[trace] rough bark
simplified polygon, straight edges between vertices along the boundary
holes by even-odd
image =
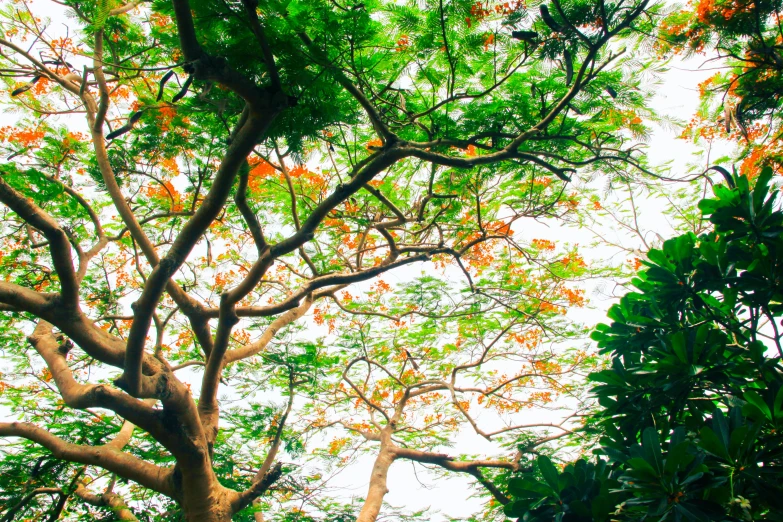
[[[202,498],[196,498],[192,495],[188,495],[188,500],[182,503],[183,510],[185,513],[185,519],[189,522],[231,522],[233,513],[233,501],[237,494],[233,491],[226,489],[216,483],[209,495]]]

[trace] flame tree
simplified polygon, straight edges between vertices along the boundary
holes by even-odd
[[[660,24],[659,41],[655,46],[662,55],[680,54],[703,55],[705,63],[718,71],[699,85],[701,106],[686,128],[682,137],[703,143],[708,149],[715,143],[724,140],[737,145],[738,171],[754,179],[765,165],[779,173],[782,168],[780,137],[781,129],[780,106],[783,89],[780,73],[783,69],[783,29],[781,25],[781,3],[777,1],[750,2],[742,0],[701,0],[669,14]],[[725,158],[707,158],[707,165],[717,162],[728,163]]]
[[[332,500],[317,495],[321,478],[296,471],[338,427],[349,442],[359,437],[375,443],[377,460],[360,520],[377,519],[389,464],[400,457],[471,475],[501,504],[506,497],[490,480],[496,470],[517,470],[522,458],[500,446],[497,455],[456,458],[440,452],[464,423],[489,440],[526,429],[530,448],[571,430],[567,415],[547,429],[524,420],[527,406],[550,404],[554,396],[573,394],[579,369],[592,363],[589,354],[555,347],[579,332],[564,321],[563,312],[584,302],[573,281],[592,274],[576,250],[522,234],[532,219],[562,218],[585,210],[570,184],[593,175],[646,175],[636,138],[650,119],[639,46],[655,26],[659,9],[646,0],[613,2],[572,0],[538,4],[455,1],[399,2],[174,0],[170,2],[58,1],[50,5],[19,0],[2,7],[1,69],[7,88],[3,101],[15,116],[0,132],[5,161],[0,168],[2,368],[3,436],[3,517],[72,518],[110,509],[116,518],[205,521],[254,520],[293,514],[287,502],[308,502],[314,513],[337,513]],[[503,427],[481,425],[472,410],[489,407]],[[326,445],[324,460],[348,446],[339,437]]]

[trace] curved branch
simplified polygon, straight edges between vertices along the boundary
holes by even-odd
[[[143,486],[173,498],[175,494],[172,482],[172,471],[141,460],[128,454],[104,447],[93,447],[74,444],[65,441],[53,435],[47,431],[33,424],[21,422],[0,423],[0,437],[17,437],[24,438],[37,443],[51,451],[55,458],[73,462],[97,466],[112,472],[129,480],[133,480]]]
[[[0,520],[0,522],[10,522],[14,520],[16,514],[30,502],[35,497],[44,494],[56,494],[61,496],[65,494],[61,488],[45,487],[39,487],[26,494],[19,502],[8,509],[5,514]]]
[[[83,384],[76,381],[66,359],[68,352],[72,346],[69,341],[60,344],[53,332],[51,324],[40,319],[33,333],[28,337],[28,341],[43,359],[65,404],[73,408],[82,409],[93,407],[107,408],[119,414],[124,418],[148,431],[167,447],[176,444],[160,421],[157,411],[149,404],[132,397],[106,385]],[[133,424],[123,427],[115,439],[106,446],[117,450],[124,447],[132,435]]]
[[[511,461],[487,459],[463,461],[457,460],[446,454],[429,452],[407,448],[395,447],[394,451],[396,458],[403,458],[426,464],[435,464],[451,471],[470,473],[473,470],[480,468],[490,468],[507,469],[513,471],[517,471],[519,467],[518,463]]]
[[[389,264],[371,268],[360,272],[330,274],[312,279],[300,289],[283,301],[274,305],[263,307],[250,306],[246,307],[237,307],[236,312],[239,317],[262,317],[275,315],[299,306],[302,299],[307,295],[318,289],[330,286],[336,286],[368,280],[390,270],[413,263],[429,259],[430,255],[438,252],[438,248],[433,248],[431,252],[405,258]],[[220,309],[207,309],[205,313],[207,317],[217,317]]]
[[[189,0],[173,0],[174,12],[181,46],[185,59],[189,62],[186,67],[186,71],[190,72],[197,79],[217,82],[231,90],[241,97],[258,113],[265,111],[275,112],[283,107],[287,102],[287,98],[279,96],[272,96],[269,92],[262,89],[251,80],[230,67],[225,59],[208,55],[199,44]],[[274,101],[281,102],[277,108],[273,109]],[[272,90],[276,94],[280,91]]]
[[[138,518],[134,514],[129,508],[123,498],[119,495],[110,491],[107,491],[101,494],[95,494],[89,491],[84,484],[79,482],[74,491],[75,495],[85,502],[97,507],[105,507],[110,509],[116,520],[128,522],[138,522]]]
[[[124,5],[120,6],[109,11],[109,16],[115,16],[126,13],[137,7],[142,4],[146,0],[134,0]]]
[[[201,236],[219,214],[229,195],[234,178],[260,136],[262,136],[277,114],[272,113],[262,117],[251,115],[239,131],[226,152],[216,175],[212,186],[201,205],[183,227],[166,255],[151,272],[141,296],[133,305],[134,319],[128,337],[123,378],[124,384],[133,396],[140,392],[142,385],[141,363],[144,356],[144,344],[152,319],[152,315],[166,285],[185,260]]]
[[[382,408],[372,401],[349,379],[347,375],[353,365],[366,359],[362,358],[355,359],[348,364],[343,372],[342,377],[364,402],[369,406],[380,413],[385,418],[388,423],[391,423],[391,419],[388,415]]]
[[[251,28],[254,35],[260,44],[265,64],[269,73],[273,89],[277,90],[281,89],[280,77],[278,71],[271,48],[268,41],[264,28],[259,19],[257,11],[258,0],[242,0],[246,12],[250,21]]]
[[[379,113],[370,101],[358,87],[354,83],[349,80],[342,70],[337,67],[322,51],[315,46],[311,38],[305,33],[299,29],[295,29],[299,37],[305,45],[312,56],[316,58],[317,63],[330,71],[335,79],[350,95],[354,97],[364,110],[377,133],[388,146],[398,141],[397,137],[382,120]],[[290,22],[290,18],[286,16],[286,20]]]
[[[62,304],[72,309],[78,309],[78,282],[76,273],[74,269],[71,246],[68,236],[55,220],[46,212],[13,188],[0,176],[0,201],[20,216],[23,220],[39,230],[49,242],[49,248],[55,270],[60,280]]]
[[[306,295],[301,304],[296,308],[289,310],[275,319],[267,328],[258,340],[243,347],[228,351],[225,356],[225,360],[224,364],[227,364],[250,357],[259,353],[269,344],[279,330],[301,318],[311,307],[315,299],[312,293]]]

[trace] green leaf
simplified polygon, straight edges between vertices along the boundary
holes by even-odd
[[[660,443],[658,436],[658,432],[655,428],[649,427],[643,432],[642,439],[645,456],[646,460],[653,465],[658,475],[662,474],[663,470],[663,461]]]
[[[614,501],[613,503],[608,494],[600,494],[593,499],[591,505],[591,514],[595,522],[603,522],[607,520],[610,514],[615,508]]]
[[[679,360],[683,363],[689,363],[688,358],[686,345],[685,332],[679,331],[670,337],[670,341],[674,352]]]
[[[775,397],[773,413],[776,420],[780,420],[783,419],[783,386],[778,391]]]
[[[639,457],[628,459],[628,464],[634,472],[638,472],[647,477],[647,478],[656,479],[660,476],[656,471],[656,470],[648,461],[643,458]]]
[[[536,462],[546,482],[550,486],[558,497],[560,492],[558,477],[559,473],[551,461],[547,456],[542,455],[538,457]]]
[[[743,395],[746,401],[757,408],[768,420],[772,420],[772,413],[769,408],[769,407],[762,397],[754,390],[746,390]]]
[[[730,439],[729,428],[722,410],[716,408],[713,412],[713,416],[712,421],[715,432],[720,438],[721,442],[724,447],[728,447]]]
[[[771,167],[766,166],[762,168],[760,173],[756,180],[756,184],[753,191],[753,205],[756,210],[760,210],[768,193],[769,183],[773,176],[773,171]]]
[[[542,496],[548,496],[553,494],[553,490],[545,485],[529,477],[516,477],[509,480],[508,487],[511,494],[520,498],[538,498]]]
[[[622,377],[618,373],[613,370],[603,370],[598,372],[594,372],[589,375],[589,380],[597,382],[602,382],[615,385],[622,386],[626,384]]]
[[[724,444],[722,440],[711,428],[704,426],[699,433],[699,446],[708,452],[727,461],[731,461],[732,460],[727,448]]]

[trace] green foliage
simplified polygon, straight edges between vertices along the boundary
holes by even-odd
[[[595,463],[579,460],[566,466],[560,472],[547,456],[540,456],[536,462],[536,469],[543,478],[544,482],[532,477],[512,478],[508,484],[508,490],[515,500],[505,507],[505,513],[511,517],[520,517],[524,520],[535,520],[594,521],[601,522],[606,521],[623,495],[616,490],[620,487],[619,482],[610,478],[610,469],[605,461],[599,460]]]
[[[569,185],[609,171],[618,179],[646,168],[638,146],[658,117],[647,105],[653,93],[648,77],[662,67],[643,51],[662,9],[644,0],[613,4],[584,0],[533,3],[462,0],[188,0],[122,4],[114,0],[64,0],[67,25],[47,22],[38,4],[21,0],[0,8],[3,103],[24,115],[0,132],[3,190],[0,212],[0,340],[4,351],[0,406],[15,421],[27,422],[77,448],[77,465],[49,458],[37,439],[4,422],[2,509],[41,487],[60,487],[68,499],[61,518],[94,521],[107,506],[80,502],[75,486],[122,495],[139,518],[171,521],[204,516],[187,478],[215,492],[213,508],[244,490],[257,501],[234,515],[248,521],[259,508],[267,520],[340,521],[355,518],[357,506],[332,501],[328,488],[333,475],[362,455],[377,451],[381,440],[428,454],[422,462],[465,463],[474,456],[442,457],[462,425],[481,433],[475,419],[490,417],[511,428],[486,436],[498,444],[491,469],[465,468],[483,485],[518,466],[506,458],[516,442],[548,452],[542,429],[515,428],[523,410],[565,398],[580,408],[583,384],[576,381],[597,359],[579,346],[587,332],[572,321],[568,310],[586,306],[581,281],[607,272],[584,262],[576,246],[525,237],[525,220],[569,218],[584,212],[586,198]],[[137,427],[117,443],[127,461],[117,465],[85,458],[126,428],[126,417]],[[26,503],[26,518],[60,517],[49,496]],[[273,489],[250,489],[258,470],[284,463]],[[144,392],[125,385],[136,355],[141,353]],[[27,336],[40,325],[49,344],[37,346]],[[591,494],[577,469],[574,498]],[[42,474],[29,463],[44,456],[55,463]],[[428,517],[427,512],[393,513],[400,520]],[[128,461],[147,471],[134,475]]]
[[[686,127],[683,137],[691,137],[695,142],[714,143],[716,139],[724,139],[738,148],[731,153],[741,160],[740,171],[751,178],[756,176],[761,166],[771,166],[779,173],[783,164],[783,157],[779,142],[781,126],[781,95],[783,91],[783,76],[779,73],[783,67],[783,31],[779,22],[783,5],[779,0],[745,1],[721,0],[700,0],[673,10],[663,20],[658,28],[660,39],[656,46],[661,55],[684,52],[688,54],[706,55],[705,61],[716,61],[723,64],[719,71],[699,85],[701,104],[697,112]],[[713,155],[709,163],[726,163],[726,158],[716,159]]]
[[[540,459],[536,468],[545,481],[531,477],[510,480],[509,491],[516,499],[505,511],[521,520],[606,520],[610,510],[613,520],[665,519],[698,521],[778,520],[783,516],[781,458],[783,419],[783,376],[780,365],[782,335],[778,324],[783,316],[781,274],[783,267],[783,217],[768,167],[751,187],[746,177],[733,177],[737,188],[714,187],[715,198],[702,200],[699,207],[715,228],[699,237],[689,233],[664,242],[662,250],[652,250],[634,285],[639,290],[626,295],[607,313],[613,323],[598,326],[593,335],[602,352],[612,356],[612,367],[590,374],[601,409],[588,424],[602,436],[597,454],[609,459],[592,465],[582,460],[558,473],[548,460]],[[587,476],[596,478],[582,487]]]
[[[732,67],[731,72],[716,77],[716,81],[704,91],[712,96],[721,97],[728,89],[739,101],[735,115],[741,124],[749,124],[777,114],[779,109],[779,95],[783,87],[781,76],[777,74],[783,61],[780,44],[781,34],[777,21],[783,4],[778,0],[764,0],[757,2],[735,2],[724,0],[699,0],[686,10],[676,11],[665,18],[660,27],[663,51],[684,49],[700,52],[706,48],[714,49],[723,57],[728,58]]]

